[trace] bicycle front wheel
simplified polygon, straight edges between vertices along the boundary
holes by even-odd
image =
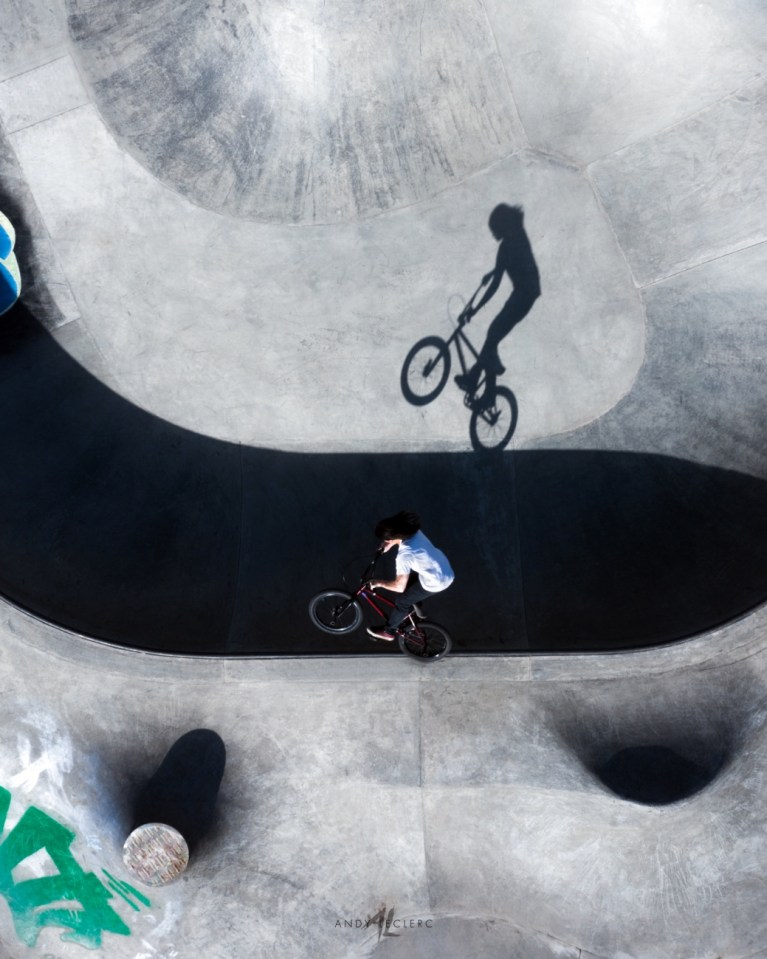
[[[422,662],[432,662],[444,658],[450,651],[452,644],[450,636],[444,628],[432,622],[422,621],[411,629],[399,635],[399,645],[402,652]]]
[[[407,401],[414,405],[426,405],[437,397],[444,387],[450,371],[450,353],[448,344],[438,336],[429,336],[416,343],[409,352],[404,362],[401,375],[401,390]]]
[[[358,628],[362,621],[362,611],[359,605],[349,593],[336,590],[322,591],[309,602],[309,615],[314,625],[324,632],[337,635],[349,633]]]
[[[470,422],[470,436],[474,450],[500,450],[506,446],[514,433],[517,424],[518,410],[516,399],[512,391],[505,387],[500,387],[495,390],[492,403],[484,407],[474,406]]]

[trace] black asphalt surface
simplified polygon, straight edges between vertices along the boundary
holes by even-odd
[[[244,447],[194,434],[136,408],[85,371],[47,333],[23,301],[0,322],[0,592],[11,601],[56,624],[119,644],[169,652],[232,654],[380,654],[383,650],[360,633],[339,639],[319,632],[310,624],[306,606],[314,592],[354,579],[377,544],[371,532],[377,518],[405,507],[421,512],[426,533],[449,555],[456,571],[456,584],[430,602],[430,616],[450,629],[458,652],[604,650],[653,645],[681,639],[744,614],[767,596],[767,483],[734,470],[692,463],[666,455],[591,449],[536,449],[500,454],[297,454]]]

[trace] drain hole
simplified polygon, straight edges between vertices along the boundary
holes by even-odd
[[[708,769],[698,763],[680,755],[670,748],[662,746],[638,746],[621,749],[595,769],[595,773],[608,788],[623,799],[649,805],[665,805],[685,799],[701,790],[713,779],[720,765],[716,763],[714,769]]]

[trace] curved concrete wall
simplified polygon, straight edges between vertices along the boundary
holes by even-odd
[[[218,957],[277,951],[294,956],[377,956],[387,945],[396,956],[507,955],[510,947],[539,958],[720,955],[735,959],[762,954],[767,938],[763,899],[767,651],[764,609],[729,627],[671,648],[606,656],[452,658],[428,671],[405,659],[189,659],[111,648],[53,629],[3,605],[3,714],[8,732],[0,752],[1,785],[11,789],[13,817],[32,804],[76,833],[71,851],[83,869],[131,883],[118,855],[130,825],[130,800],[180,734],[200,725],[217,730],[227,745],[227,764],[213,831],[198,849],[183,880],[162,889],[139,888],[152,902],[133,911],[119,895],[111,901],[131,934],[104,934],[100,955],[116,959],[193,952]],[[652,807],[620,799],[600,782],[593,765],[616,750],[639,745],[671,746],[680,758],[704,764],[716,755],[719,769],[705,788],[681,802]],[[81,956],[82,946],[59,942],[60,927],[41,932],[36,955]],[[0,911],[0,933],[8,959],[25,956],[4,906]],[[399,938],[380,939],[376,924],[366,930],[354,923],[376,915],[383,905]],[[46,870],[30,863],[23,875]]]
[[[764,11],[760,4],[627,3],[450,5],[456,19],[399,2],[361,28],[360,8],[225,2],[217,6],[29,0],[0,35],[0,172],[26,283],[24,305],[3,320],[0,368],[0,588],[50,620],[117,641],[187,652],[320,652],[303,613],[306,598],[370,546],[367,529],[378,515],[414,504],[455,561],[460,583],[439,608],[465,650],[609,648],[678,639],[753,608],[765,599],[765,350]],[[0,624],[6,734],[0,743],[0,805],[10,799],[5,831],[15,836],[30,806],[77,878],[91,871],[118,927],[95,944],[104,957],[234,956],[507,955],[511,948],[532,959],[764,955],[765,610],[678,646],[605,656],[454,656],[427,673],[400,657],[280,659],[164,657],[75,637],[3,604]],[[484,225],[497,202],[522,203],[544,294],[501,350],[521,412],[512,452],[490,460],[469,453],[466,412],[455,390],[424,410],[408,406],[398,392],[401,361],[415,340],[451,329],[446,315],[492,265],[496,248]],[[181,883],[141,899],[125,888],[119,854],[134,794],[181,732],[201,725],[218,730],[230,750],[217,825]],[[680,802],[655,807],[620,799],[599,776],[614,755],[650,746],[707,771],[708,783]],[[309,60],[322,88],[322,55],[352,37],[347,103],[306,102]],[[18,923],[23,894],[0,912],[0,936],[9,959],[29,954],[37,920]],[[56,925],[41,932],[34,951],[64,959],[84,954]],[[41,855],[2,875],[4,888],[54,871]],[[260,74],[243,76],[251,50],[261,50]],[[481,337],[491,308],[470,329]]]
[[[12,26],[8,76],[1,85],[3,207],[17,223],[19,256],[30,279],[24,304],[3,326],[2,396],[3,510],[0,586],[11,599],[73,629],[138,646],[189,651],[320,651],[302,613],[307,599],[371,546],[367,531],[376,517],[408,504],[422,510],[427,528],[453,558],[460,578],[435,608],[465,650],[610,648],[668,642],[735,617],[764,600],[764,402],[765,195],[762,166],[764,11],[757,7],[647,9],[594,3],[548,16],[540,6],[452,8],[449,18],[401,4],[363,22],[357,9],[270,8],[269,3],[188,4],[169,27],[170,8],[70,0],[55,16],[32,3]],[[411,407],[400,394],[399,369],[410,346],[426,334],[448,334],[452,315],[496,256],[486,217],[498,202],[520,203],[544,292],[501,349],[520,412],[511,454],[484,462],[468,451],[467,412],[452,384],[430,407]],[[318,128],[334,130],[333,111],[365,117],[348,134],[384,151],[392,162],[358,177],[325,182],[322,163],[346,170],[342,159],[302,126],[295,96]],[[316,186],[298,195],[289,183],[309,142],[315,144]],[[449,113],[460,130],[474,122],[492,137],[457,137],[442,122]],[[322,99],[326,65],[344,95]],[[470,327],[477,342],[486,329],[491,303]],[[300,83],[306,64],[313,63],[313,101]],[[417,119],[427,108],[416,87],[445,140]],[[273,107],[243,112],[256,94]]]
[[[458,576],[455,586],[431,602],[432,616],[450,626],[458,650],[606,649],[655,644],[685,637],[743,613],[764,599],[767,579],[767,487],[763,480],[730,470],[647,453],[575,448],[580,436],[566,438],[569,449],[527,450],[489,459],[469,453],[391,454],[301,454],[248,448],[194,434],[135,408],[81,369],[29,314],[18,308],[3,331],[15,346],[0,362],[0,442],[7,452],[0,480],[0,588],[11,600],[53,621],[100,638],[146,648],[182,652],[318,654],[371,651],[364,634],[339,640],[314,631],[305,609],[312,594],[360,573],[374,547],[373,522],[409,503],[420,507],[426,529],[450,557]],[[756,382],[744,363],[741,383]],[[730,437],[719,441],[729,454]]]
[[[319,651],[303,617],[305,600],[371,547],[367,530],[377,517],[407,504],[423,511],[428,531],[449,550],[460,578],[433,615],[449,621],[464,649],[611,648],[676,640],[740,614],[764,600],[765,379],[763,375],[766,193],[762,173],[764,12],[754,6],[711,10],[692,4],[638,13],[631,4],[557,10],[495,4],[438,20],[403,3],[363,28],[356,10],[319,13],[299,4],[283,15],[266,4],[187,5],[169,29],[167,3],[151,8],[71,0],[57,19],[32,3],[11,29],[11,74],[1,83],[2,177],[28,282],[24,306],[3,328],[3,433],[1,589],[15,602],[91,635],[147,647],[194,651]],[[389,150],[393,166],[378,171],[392,189],[381,193],[371,171],[365,201],[347,182],[332,224],[302,201],[298,217],[281,139],[257,138],[270,190],[232,187],[232,165],[253,132],[233,107],[257,87],[279,115],[296,159],[310,139],[289,103],[302,92],[300,72],[280,72],[279,58],[306,40],[301,24],[314,23],[311,62],[320,64],[320,38],[379,37],[379,58],[364,57],[362,42],[332,74],[350,99],[331,108],[372,110],[365,78],[397,62],[401,91],[450,64],[432,105],[435,119],[451,111],[460,63],[466,94],[456,124],[477,122],[496,139],[453,138],[450,170],[434,167],[435,154]],[[501,348],[520,411],[511,454],[483,463],[469,449],[467,412],[453,384],[429,407],[410,406],[400,394],[400,365],[410,346],[425,335],[448,332],[452,315],[496,256],[486,217],[498,202],[521,203],[544,292]],[[375,108],[381,130],[409,142],[423,103],[404,93],[410,112],[384,83]],[[217,57],[220,110],[175,94],[203,86]],[[311,120],[332,129],[319,73]],[[183,165],[191,163],[232,201],[223,207]],[[478,342],[492,313],[491,302],[469,328]],[[271,212],[237,206],[237,197],[269,200]],[[246,78],[241,67],[255,49],[248,38],[265,47]],[[243,165],[239,184],[251,183],[257,167]],[[317,149],[318,177],[333,151]],[[412,58],[416,22],[422,57]],[[232,123],[228,139],[215,123]],[[157,70],[174,74],[162,87]]]

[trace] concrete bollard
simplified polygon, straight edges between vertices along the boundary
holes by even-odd
[[[185,870],[191,853],[210,827],[226,760],[225,746],[220,736],[210,729],[195,729],[181,736],[170,749],[158,769],[141,791],[134,808],[133,827],[123,847],[123,863],[134,876],[146,885],[157,886],[172,882]]]

